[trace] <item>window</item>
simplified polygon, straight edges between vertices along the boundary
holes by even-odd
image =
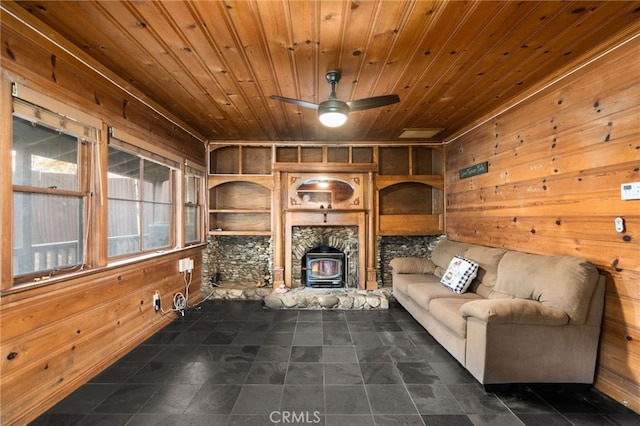
[[[13,274],[19,282],[39,277],[50,276],[59,271],[79,269],[85,262],[87,202],[89,164],[85,167],[80,165],[80,159],[88,155],[89,148],[97,135],[95,130],[62,116],[16,100],[12,120],[13,128],[12,159],[13,209]]]
[[[169,166],[147,159],[110,144],[108,153],[108,257],[114,257],[168,248],[173,245],[172,207],[173,192],[172,170]]]
[[[3,257],[11,260],[2,264],[2,274],[12,274],[13,280],[2,281],[2,291],[18,284],[34,283],[85,269],[105,267],[111,262],[181,247],[202,241],[204,237],[205,205],[205,165],[187,164],[183,157],[160,144],[153,143],[110,129],[108,146],[101,145],[100,130],[105,124],[99,119],[26,87],[14,85],[12,108],[5,118],[11,129],[2,135],[12,138],[0,148],[3,158],[10,159],[11,181],[3,184],[12,191],[7,196],[11,202],[0,204],[3,217],[11,217],[11,244],[3,245]]]
[[[202,238],[202,207],[204,198],[203,194],[204,176],[204,172],[190,167],[186,167],[185,176],[185,206],[184,211],[185,233],[185,243],[190,244],[200,242]]]

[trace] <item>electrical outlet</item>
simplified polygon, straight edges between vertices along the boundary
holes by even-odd
[[[189,258],[179,259],[179,272],[181,273],[187,271],[187,272],[191,272],[194,268],[194,264],[193,259]]]
[[[160,294],[156,291],[153,296],[153,305],[156,312],[158,312],[161,308],[161,299]]]
[[[179,272],[184,272],[188,270],[188,264],[189,258],[179,259]]]

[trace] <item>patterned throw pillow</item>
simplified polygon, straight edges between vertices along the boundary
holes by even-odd
[[[479,267],[477,263],[468,259],[456,255],[451,261],[447,269],[443,275],[440,282],[445,286],[449,288],[456,293],[460,294],[466,291],[477,274]]]

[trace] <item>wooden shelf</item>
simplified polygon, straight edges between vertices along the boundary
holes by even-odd
[[[359,213],[367,211],[361,208],[355,209],[326,209],[328,208],[323,209],[317,208],[303,208],[297,209],[294,208],[290,209],[285,209],[284,212],[311,213],[355,213]]]
[[[229,213],[238,214],[253,213],[257,213],[261,214],[263,213],[270,214],[270,210],[266,209],[211,209],[210,208],[209,213]]]
[[[272,235],[271,231],[209,231],[208,233],[209,235],[230,236],[270,236]]]
[[[272,146],[251,146],[234,145],[218,147],[209,150],[209,173],[212,175],[266,175],[271,173]]]
[[[441,152],[428,147],[410,146],[398,146],[396,147],[381,147],[379,151],[379,173],[376,178],[377,212],[377,235],[386,236],[421,235],[435,235],[444,233],[444,178],[442,172],[443,168]]]
[[[280,169],[297,165],[299,171],[300,165],[304,165],[305,172],[307,164],[313,164],[317,167],[322,164],[325,167],[334,167],[358,165],[361,167],[367,166],[368,170],[377,168],[375,152],[374,146],[333,146],[323,145],[313,146],[299,145],[297,146],[277,146],[275,149],[275,165]]]
[[[379,215],[378,235],[385,236],[420,235],[431,235],[443,233],[443,214],[388,214],[386,215]]]
[[[387,187],[401,183],[413,182],[431,186],[440,190],[443,190],[444,186],[444,179],[442,175],[390,175],[386,176],[378,176],[376,180],[376,189],[381,190]]]
[[[210,149],[209,156],[209,175],[207,183],[209,194],[209,230],[208,235],[271,235],[271,202],[273,183],[273,177],[271,173],[272,153],[274,149],[270,146],[253,146],[231,145]]]
[[[271,233],[271,215],[270,211],[259,210],[257,211],[231,210],[227,210],[219,211],[213,210],[209,212],[209,232],[215,232],[240,233],[244,232],[253,233]]]

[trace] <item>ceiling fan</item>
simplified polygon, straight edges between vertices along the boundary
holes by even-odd
[[[326,79],[332,87],[329,99],[318,104],[311,103],[306,101],[273,95],[270,96],[271,99],[289,103],[304,107],[318,110],[318,116],[321,123],[328,127],[336,127],[340,126],[346,122],[348,113],[352,111],[357,111],[375,108],[396,103],[400,101],[400,97],[396,94],[371,97],[348,102],[342,101],[337,98],[335,90],[337,83],[340,81],[341,75],[339,71],[329,71],[326,75]]]

